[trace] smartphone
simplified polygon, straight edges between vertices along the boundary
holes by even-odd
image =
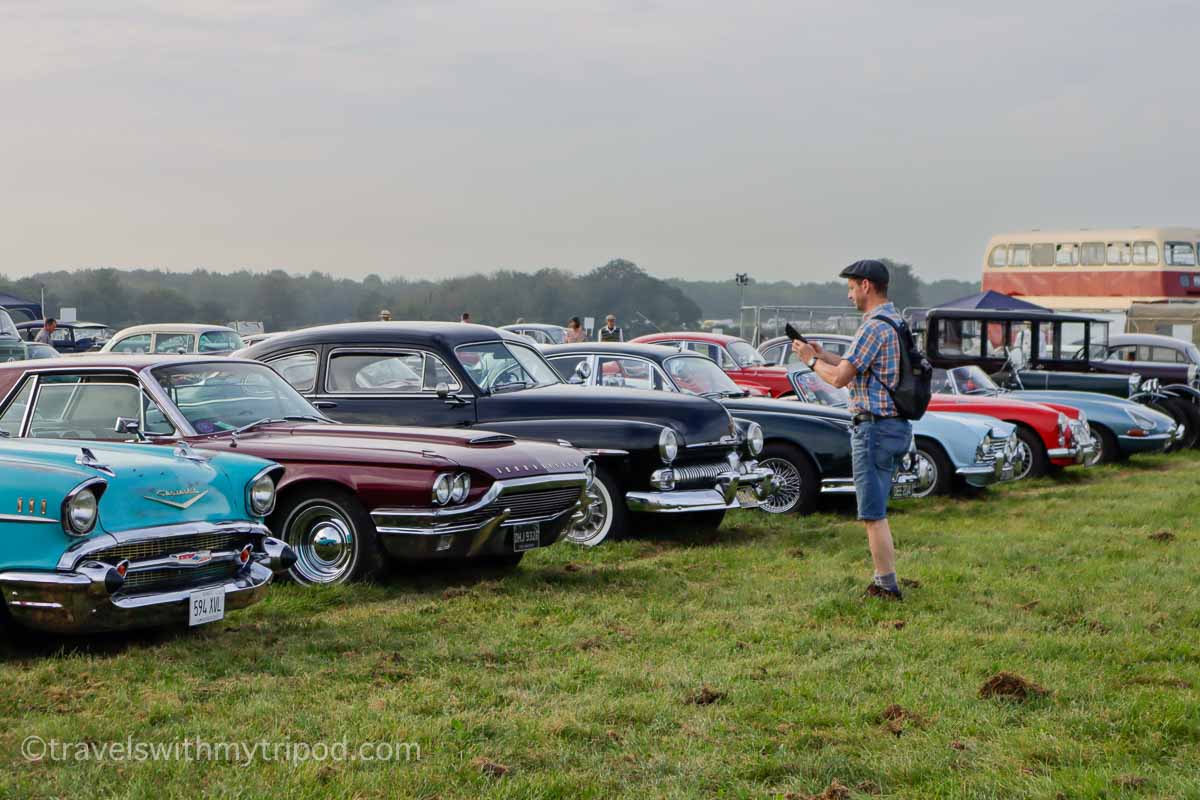
[[[807,341],[803,335],[789,322],[785,324],[785,333],[789,339],[807,343]]]

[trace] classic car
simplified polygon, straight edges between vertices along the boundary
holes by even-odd
[[[1015,425],[997,419],[976,415],[947,412],[927,411],[921,418],[912,422],[918,468],[925,477],[915,493],[917,497],[951,493],[962,487],[982,488],[997,482],[1015,480],[1027,473]],[[840,409],[848,407],[849,393],[845,388],[834,387],[802,363],[796,363],[790,373],[798,397],[809,402],[820,403]]]
[[[44,343],[26,342],[24,346],[25,354],[25,360],[33,360],[58,357],[61,354],[53,347]]]
[[[51,345],[60,353],[86,352],[100,349],[112,336],[113,330],[103,323],[59,320],[51,336]],[[19,323],[17,327],[22,339],[32,343],[37,335],[43,330],[44,322],[40,320]]]
[[[529,339],[489,327],[458,323],[392,321],[330,325],[286,333],[243,351],[242,355],[272,364],[299,391],[336,419],[352,423],[390,423],[479,428],[531,438],[567,442],[594,456],[598,468],[587,520],[571,529],[570,540],[590,546],[631,529],[635,514],[667,515],[696,529],[717,527],[729,508],[754,507],[772,493],[771,473],[754,462],[761,445],[761,429],[752,423],[739,425],[722,406],[706,398],[618,389],[588,390],[564,383]]]
[[[682,332],[648,334],[634,339],[630,343],[643,344],[654,344],[697,352],[716,362],[731,378],[736,384],[746,389],[753,395],[761,395],[769,397],[784,397],[794,392],[785,370],[767,364],[760,354],[747,342],[741,338],[728,335],[686,331]]]
[[[979,366],[1005,388],[1043,391],[1052,390],[1095,392],[1132,400],[1169,414],[1183,429],[1182,445],[1193,446],[1200,440],[1200,389],[1185,383],[1163,385],[1161,381],[1134,373],[1109,372],[1105,362],[1094,361],[1091,354],[1108,349],[1108,321],[1087,316],[1035,310],[1005,310],[934,308],[927,315],[926,351],[932,365],[946,369],[973,364]]]
[[[1164,384],[1200,385],[1197,372],[1200,367],[1200,349],[1192,342],[1170,336],[1146,333],[1110,333],[1107,344],[1094,344],[1091,357],[1097,367],[1116,373],[1136,373],[1145,378],[1155,378]]]
[[[26,355],[25,344],[19,335],[18,330],[11,317],[6,310],[0,308],[0,362],[4,362],[24,359]]]
[[[115,334],[101,348],[102,352],[133,354],[178,354],[197,353],[203,355],[220,355],[230,353],[243,347],[244,343],[237,332],[225,326],[197,324],[146,324],[124,328]]]
[[[278,465],[247,455],[202,453],[182,444],[172,449],[105,442],[38,441],[0,439],[0,469],[4,470],[0,520],[6,534],[0,549],[0,587],[5,615],[24,627],[57,633],[86,633],[212,622],[262,599],[274,572],[285,571],[295,561],[294,553],[261,523],[275,503],[275,482],[282,470]],[[62,401],[68,383],[44,387]]]
[[[268,526],[297,553],[288,575],[303,584],[329,584],[376,576],[390,560],[479,559],[502,565],[516,565],[527,550],[555,543],[581,514],[590,471],[584,457],[575,450],[490,432],[338,425],[327,419],[275,372],[259,362],[191,356],[98,355],[0,365],[0,428],[10,435],[34,438],[141,439],[171,447],[182,443],[199,452],[238,453],[263,457],[287,466],[278,486],[278,503],[267,519]]]
[[[566,335],[566,329],[560,325],[533,323],[519,323],[510,325],[501,326],[500,330],[505,330],[515,334],[522,335],[541,345],[549,345],[564,344]]]
[[[815,509],[820,493],[853,493],[849,428],[851,415],[788,400],[748,397],[714,361],[698,353],[664,346],[614,343],[585,343],[544,347],[542,352],[563,378],[576,384],[674,392],[714,398],[738,418],[755,422],[762,428],[764,443],[759,464],[773,470],[777,492],[759,507],[770,513],[809,513]],[[912,462],[906,462],[893,481],[893,496],[904,497],[926,488]]]

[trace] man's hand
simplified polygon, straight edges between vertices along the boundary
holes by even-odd
[[[793,352],[801,362],[807,365],[817,354],[817,349],[813,344],[797,340],[793,340],[791,346]]]

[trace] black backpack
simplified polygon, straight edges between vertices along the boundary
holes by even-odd
[[[911,420],[920,419],[924,414],[931,400],[933,367],[916,345],[912,332],[904,321],[897,322],[887,316],[880,316],[876,318],[888,323],[898,334],[900,359],[899,368],[900,376],[896,386],[891,388],[870,370],[872,375],[883,385],[892,399],[900,418]]]

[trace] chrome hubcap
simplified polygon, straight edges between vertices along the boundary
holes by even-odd
[[[593,546],[600,543],[606,538],[611,527],[612,519],[611,499],[605,487],[598,480],[588,495],[590,504],[583,520],[571,527],[566,538],[573,543],[585,546]]]
[[[789,512],[797,506],[802,496],[803,488],[800,473],[792,462],[782,459],[771,458],[761,461],[760,466],[773,470],[776,492],[765,501],[760,504],[760,508],[768,513],[777,514]]]
[[[936,462],[924,451],[917,449],[916,458],[917,471],[921,478],[916,485],[913,496],[920,498],[927,497],[933,494],[938,483],[939,475]]]
[[[1020,470],[1016,475],[1014,479],[1022,479],[1028,476],[1032,466],[1032,452],[1027,443],[1023,441],[1018,441],[1018,458]]]
[[[356,561],[356,539],[351,524],[340,509],[327,503],[318,502],[302,506],[293,512],[286,529],[285,540],[296,552],[297,560],[292,572],[301,582],[319,584],[336,583],[346,580],[352,572]]]

